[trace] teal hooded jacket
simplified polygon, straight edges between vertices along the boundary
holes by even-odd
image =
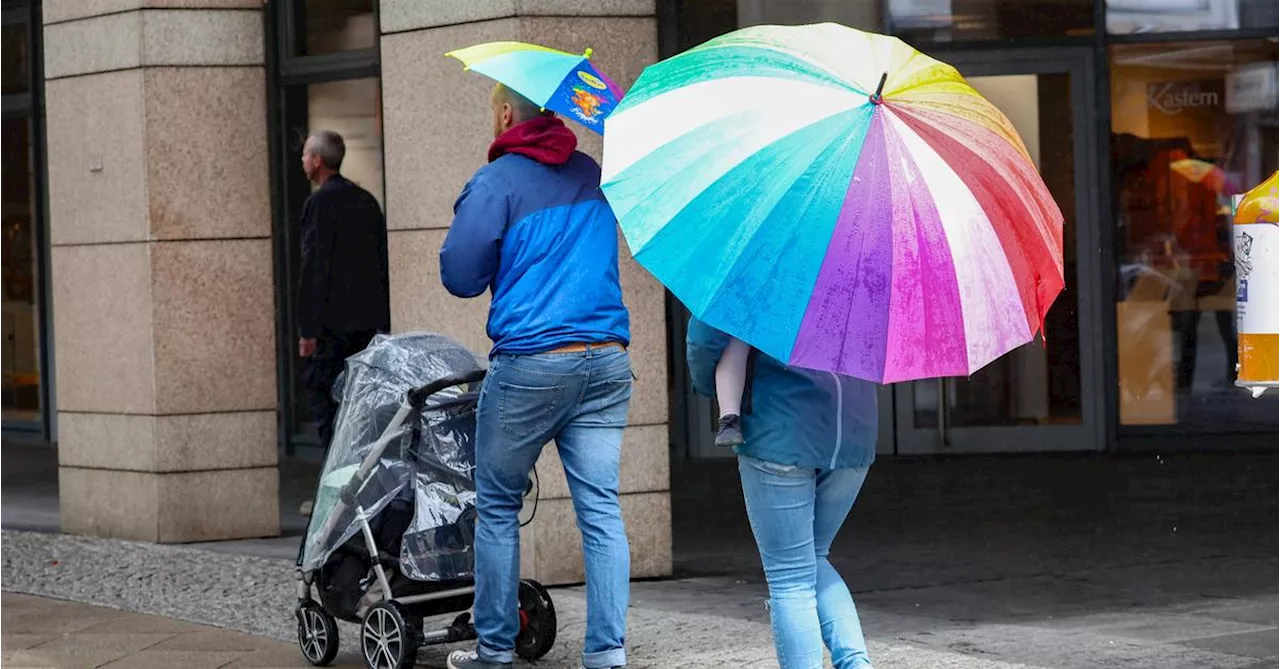
[[[749,381],[749,406],[745,407],[742,419],[745,444],[737,448],[740,454],[775,463],[823,470],[868,467],[875,457],[878,428],[877,387],[871,382],[835,374],[794,368],[759,352],[753,352]],[[729,336],[693,318],[688,327],[686,355],[694,391],[708,397],[715,397],[715,368],[730,340]]]

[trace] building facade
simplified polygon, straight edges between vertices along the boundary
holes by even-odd
[[[1277,18],[1274,0],[561,0],[423,2],[415,0],[34,0],[4,4],[4,425],[6,437],[57,443],[63,530],[164,542],[267,536],[280,532],[279,467],[282,460],[319,457],[298,376],[291,292],[298,266],[298,216],[309,189],[297,161],[308,129],[333,128],[349,142],[344,172],[381,199],[389,225],[393,329],[442,331],[483,353],[486,302],[454,300],[439,286],[437,258],[457,191],[483,160],[491,135],[486,78],[466,73],[443,52],[482,41],[522,40],[571,51],[594,48],[596,64],[626,88],[647,64],[744,25],[830,21],[898,36],[953,64],[1013,121],[1065,215],[1067,288],[1046,322],[1047,339],[1014,352],[970,378],[882,388],[880,451],[886,456],[946,453],[1274,447],[1278,406],[1274,392],[1254,401],[1234,387],[1234,281],[1225,206],[1232,187],[1198,179],[1197,167],[1215,166],[1239,187],[1259,182],[1277,168]],[[685,311],[628,257],[621,271],[634,326],[635,397],[624,446],[622,485],[636,577],[671,573],[670,462],[725,456],[710,445],[713,407],[690,393],[682,362]],[[577,529],[558,461],[550,448],[540,463],[541,499],[536,519],[525,530],[524,570],[547,583],[580,581]],[[600,138],[578,129],[583,149],[599,158]]]

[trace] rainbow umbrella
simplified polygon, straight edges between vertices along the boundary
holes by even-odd
[[[788,364],[881,382],[969,375],[1001,355],[1032,340],[1063,285],[1062,216],[1010,122],[949,66],[922,54],[898,40],[831,24],[794,27],[760,26],[740,30],[647,68],[610,118],[604,146],[603,188],[635,257],[701,320]]]
[[[1230,195],[1238,193],[1240,189],[1222,168],[1207,161],[1195,159],[1183,159],[1170,162],[1170,169],[1174,172],[1195,183],[1201,184],[1219,194]]]
[[[572,118],[597,133],[603,133],[603,123],[623,95],[621,89],[590,63],[591,48],[581,56],[523,42],[490,42],[449,52],[444,55],[460,60],[466,69],[483,74],[503,84],[544,108]]]

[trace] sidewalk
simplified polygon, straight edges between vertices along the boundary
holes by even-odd
[[[1224,588],[1209,576],[1251,573],[1255,568],[1236,559],[1193,565],[1152,565],[1091,576],[1093,581],[1071,574],[858,595],[873,659],[879,669],[997,669],[1118,667],[1128,669],[1214,668],[1219,669],[1274,669],[1277,665],[1276,597],[1273,590],[1250,596]],[[271,651],[270,658],[293,659],[280,666],[307,666],[293,646],[293,576],[290,561],[218,553],[191,547],[145,544],[48,534],[3,532],[3,583],[5,589],[119,608],[236,630],[285,643],[245,649]],[[632,668],[776,667],[760,584],[708,577],[634,584],[628,643]],[[560,626],[558,645],[539,667],[576,668],[585,624],[585,598],[582,588],[558,588],[553,591]],[[1092,597],[1125,598],[1154,579],[1169,593],[1164,604],[1119,611],[1085,607],[1066,610],[1054,605],[1085,590],[1103,589]],[[1036,609],[1058,611],[1051,617],[991,611],[1012,590],[1025,593],[1012,601],[1037,600]],[[65,610],[46,614],[51,632],[91,629]],[[358,627],[340,623],[344,662],[353,663]],[[442,668],[449,646],[424,648],[418,660],[426,667]],[[63,641],[71,649],[92,647],[93,639]],[[10,634],[10,612],[5,608],[3,633]],[[1204,595],[1190,600],[1181,593],[1196,590]],[[212,644],[212,648],[240,650],[241,646]],[[257,659],[231,657],[227,661],[261,661]]]
[[[3,617],[3,631],[0,635],[0,664],[7,668],[102,667],[113,669],[189,669],[298,667],[300,654],[293,644],[260,638],[233,631],[83,604],[16,594],[5,593],[0,601]],[[357,663],[349,662],[339,666],[360,667]]]
[[[17,591],[165,616],[146,619],[162,625],[168,619],[196,622],[246,633],[285,643],[246,649],[271,653],[257,658],[228,658],[226,662],[287,661],[280,666],[308,666],[291,642],[296,635],[292,614],[294,585],[291,562],[276,559],[228,555],[184,546],[167,546],[58,535],[5,531],[3,535],[3,583],[6,591]],[[633,669],[683,667],[694,669],[776,666],[768,625],[763,620],[738,617],[741,610],[763,610],[757,593],[730,585],[678,581],[634,584],[635,601],[629,615],[629,666]],[[1026,665],[997,661],[880,638],[868,643],[880,669],[1023,669]],[[575,669],[580,656],[586,615],[583,588],[559,588],[552,591],[559,619],[559,642],[538,667]],[[72,609],[56,607],[45,615],[52,631],[84,630],[85,638],[74,635],[62,643],[71,649],[91,647],[95,640],[88,636],[92,623],[82,626]],[[357,626],[339,622],[344,666],[361,666],[356,655]],[[440,669],[451,646],[423,648],[418,658],[421,666]],[[146,643],[135,648],[113,646],[124,653],[148,647]],[[4,634],[9,634],[9,611],[4,610]],[[44,666],[102,666],[102,664],[48,664]],[[162,632],[147,638],[168,643]],[[281,655],[276,652],[285,645],[293,652]],[[710,608],[695,610],[695,600]],[[49,661],[72,661],[76,658],[54,658]],[[192,629],[181,622],[179,631]]]
[[[1275,669],[1277,665],[1277,456],[1236,454],[1163,457],[1069,457],[906,460],[880,462],[834,551],[834,561],[853,589],[877,668],[1006,669],[1021,667],[1064,669]],[[293,565],[298,538],[185,546],[164,546],[65,536],[38,521],[49,493],[5,453],[2,589],[152,614],[283,641],[294,653],[287,666],[306,666],[293,646]],[[672,498],[677,579],[633,583],[628,642],[633,667],[774,667],[761,572],[732,468],[721,463],[672,468]],[[542,667],[577,667],[585,618],[583,589],[572,587],[553,590],[560,621],[559,643]],[[354,656],[357,628],[345,624],[339,628],[348,659]],[[424,649],[423,666],[440,667],[449,647]],[[11,531],[22,526],[46,529],[46,533]]]

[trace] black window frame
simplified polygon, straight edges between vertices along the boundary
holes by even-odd
[[[291,112],[305,107],[307,86],[327,82],[381,77],[381,39],[379,3],[374,1],[375,47],[367,49],[300,56],[298,46],[306,8],[306,0],[284,0],[267,4],[263,11],[266,65],[267,103],[271,189],[273,257],[277,344],[276,358],[278,418],[278,443],[281,454],[286,457],[299,456],[310,459],[322,457],[324,449],[312,435],[297,430],[295,385],[297,358],[296,351],[297,339],[293,316],[295,259],[291,249],[296,246],[298,233],[293,203],[310,191],[300,172],[296,159],[295,138],[290,136]]]

